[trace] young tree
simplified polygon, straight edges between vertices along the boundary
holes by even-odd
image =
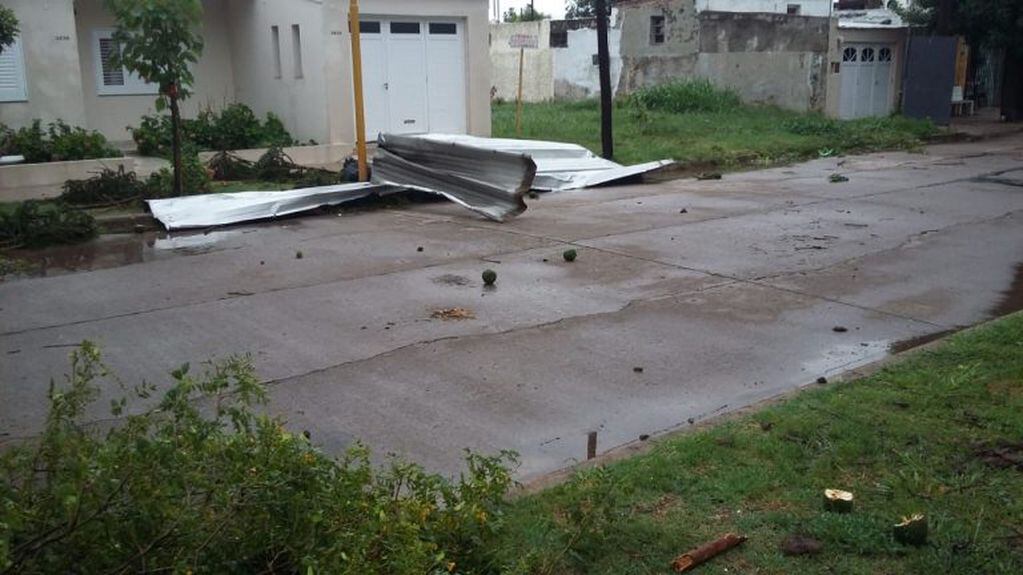
[[[503,22],[523,22],[538,21],[548,19],[550,16],[537,10],[531,5],[517,11],[513,8],[509,8],[503,16]]]
[[[161,111],[169,107],[172,121],[172,140],[174,175],[174,194],[182,195],[181,162],[181,132],[180,101],[188,97],[194,80],[191,68],[198,60],[203,48],[203,41],[200,31],[202,19],[202,8],[200,0],[106,0],[106,4],[117,20],[113,38],[120,50],[114,53],[114,62],[137,74],[145,80],[159,85],[159,95],[156,101],[156,110]]]
[[[0,6],[0,52],[14,43],[15,39],[19,32],[19,23],[12,9],[4,6]]]
[[[566,5],[566,19],[572,19],[594,18],[596,14],[596,0],[567,0]],[[613,0],[607,0],[607,9],[610,10],[613,3]]]

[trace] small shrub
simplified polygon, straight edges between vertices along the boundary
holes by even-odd
[[[717,112],[738,108],[742,101],[734,90],[727,88],[719,88],[706,79],[691,80],[676,81],[639,90],[629,97],[629,103],[642,109],[674,113]]]
[[[46,130],[43,130],[41,121],[37,119],[31,125],[12,132],[8,130],[3,147],[6,154],[19,154],[25,156],[26,163],[39,163],[55,161],[70,161],[90,159],[118,157],[123,155],[120,151],[110,146],[104,136],[98,132],[85,130],[79,127],[74,128],[59,120],[49,124]]]
[[[53,244],[74,244],[96,237],[97,227],[94,218],[87,213],[74,209],[63,203],[53,203],[30,200],[21,203],[11,212],[0,212],[0,247],[41,247]]]
[[[277,116],[269,112],[262,122],[247,105],[233,102],[218,113],[211,108],[202,109],[194,119],[187,119],[182,122],[182,139],[202,151],[218,151],[292,145],[296,143]],[[139,127],[129,127],[140,155],[169,156],[172,148],[172,128],[169,115],[143,116]]]
[[[135,393],[152,408],[138,415],[125,415],[126,400],[112,401],[112,413],[123,420],[105,432],[83,423],[84,411],[100,395],[97,383],[109,377],[96,346],[85,343],[71,355],[71,371],[63,385],[49,388],[50,415],[38,441],[9,448],[0,457],[0,571],[24,574],[174,571],[180,573],[279,573],[404,574],[485,572],[502,518],[503,499],[512,481],[505,465],[515,459],[509,452],[490,458],[468,453],[466,470],[456,482],[428,473],[416,465],[395,461],[385,468],[371,463],[368,449],[357,445],[337,461],[318,451],[303,434],[291,433],[259,407],[267,397],[248,358],[236,357],[208,365],[203,374],[193,374],[187,365],[172,373],[172,386],[157,400],[153,385],[138,386]],[[579,527],[590,530],[590,520]]]
[[[193,150],[184,150],[182,154],[182,195],[195,195],[209,192],[210,175],[207,169],[200,160],[197,153]],[[144,192],[146,199],[175,197],[173,182],[174,178],[173,171],[169,168],[163,168],[149,176],[146,182]]]
[[[60,200],[70,205],[90,207],[122,203],[136,199],[141,198],[145,189],[145,184],[137,178],[135,172],[126,172],[122,166],[117,171],[104,169],[97,175],[85,180],[69,180],[65,182]]]

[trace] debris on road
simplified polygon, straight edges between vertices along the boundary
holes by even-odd
[[[436,319],[440,319],[446,321],[456,321],[476,319],[476,315],[471,309],[456,307],[446,309],[436,310],[431,314],[431,318]]]
[[[381,134],[378,140],[378,148],[374,155],[374,178],[389,185],[441,195],[456,203],[501,223],[525,211],[524,194],[531,189],[537,169],[536,164],[526,154],[492,150],[455,141],[436,140],[420,137]]]
[[[783,555],[790,556],[813,555],[818,553],[822,550],[823,544],[819,541],[809,536],[793,534],[786,537],[781,543],[779,547]]]
[[[638,367],[633,367],[633,372],[636,373],[643,373],[645,368],[641,367],[636,366]]]
[[[169,230],[212,227],[275,218],[312,210],[320,207],[337,205],[366,197],[372,194],[386,190],[386,186],[368,183],[355,183],[280,191],[257,191],[199,195],[150,200],[146,201],[154,217]]]
[[[904,545],[921,546],[927,542],[928,534],[928,523],[925,515],[918,513],[908,517],[903,517],[902,521],[893,527],[893,534],[896,541]]]
[[[574,249],[570,249],[563,252],[563,257],[566,262],[572,262],[576,260],[577,256],[577,251]]]
[[[835,489],[825,489],[824,494],[824,507],[826,511],[837,513],[848,513],[852,511],[854,502],[854,496],[851,492]]]
[[[820,385],[824,385],[828,383],[828,381],[826,377],[822,376],[816,379],[816,383]]]
[[[427,134],[413,137],[423,140],[439,143],[455,143],[493,153],[498,152],[525,155],[536,164],[536,175],[531,188],[540,191],[567,191],[616,182],[655,171],[674,164],[673,160],[662,160],[630,166],[624,166],[597,156],[584,147],[574,144],[548,141],[487,138],[463,135],[437,134]]]
[[[848,328],[847,328],[843,326],[836,326],[832,328],[832,332],[833,331],[837,333],[843,333],[848,332]]]
[[[302,251],[297,251],[295,255],[295,258],[298,259],[303,259],[304,255]]]
[[[696,179],[699,180],[718,180],[722,179],[722,174],[717,172],[710,172],[708,173],[701,173],[697,174]]]
[[[486,269],[482,274],[482,279],[485,285],[490,286],[494,285],[497,279],[497,275],[495,271],[491,269]]]
[[[360,199],[375,193],[382,194],[413,190],[441,195],[490,219],[503,222],[527,210],[522,196],[538,197],[532,191],[565,191],[621,181],[672,165],[673,161],[665,160],[626,167],[597,156],[582,146],[564,143],[437,134],[413,136],[381,134],[373,160],[373,183],[365,182],[282,191],[259,191],[202,195],[146,201],[154,216],[169,230],[218,226],[275,218]]]
[[[841,174],[836,174],[829,175],[829,181],[832,183],[840,183],[849,181],[848,177]]]
[[[672,562],[671,566],[676,573],[681,573],[689,571],[701,564],[741,544],[747,540],[747,537],[734,534],[735,533],[729,533],[714,541],[710,542],[679,556]]]

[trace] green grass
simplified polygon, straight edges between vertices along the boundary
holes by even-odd
[[[826,155],[892,149],[912,149],[920,146],[924,137],[937,131],[930,123],[895,116],[848,121],[834,121],[815,114],[802,114],[771,107],[743,106],[720,111],[676,113],[643,108],[629,102],[619,102],[614,108],[615,160],[627,164],[670,158],[702,168],[709,167],[728,169],[774,165]],[[522,137],[576,143],[600,153],[600,113],[596,100],[578,102],[555,102],[524,105]],[[493,108],[493,132],[496,137],[515,137],[515,103],[494,103]]]
[[[730,531],[748,535],[749,542],[700,568],[700,574],[727,573],[1023,573],[1023,469],[998,469],[979,458],[978,449],[1004,441],[1023,443],[1023,313],[955,337],[935,351],[921,352],[864,380],[805,391],[786,401],[709,429],[661,441],[648,453],[593,471],[583,472],[563,485],[514,502],[504,519],[504,537],[498,551],[501,563],[529,573],[668,573],[668,563],[678,554]],[[892,540],[891,527],[901,515],[926,512],[931,528],[930,542],[922,548],[903,547]],[[804,533],[824,543],[821,554],[811,557],[785,557],[778,545],[790,533]],[[857,500],[852,514],[834,514],[822,510],[822,490],[833,487],[854,492]]]

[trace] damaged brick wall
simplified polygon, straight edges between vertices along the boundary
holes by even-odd
[[[828,43],[830,30],[830,18],[780,14],[697,11],[694,0],[625,0],[617,3],[622,31],[621,47],[622,69],[619,85],[619,92],[628,93],[643,87],[685,78],[704,77],[719,85],[734,88],[746,102],[769,104],[796,110],[821,110],[825,109]],[[654,18],[663,18],[664,28],[663,42],[655,42],[653,35]]]

